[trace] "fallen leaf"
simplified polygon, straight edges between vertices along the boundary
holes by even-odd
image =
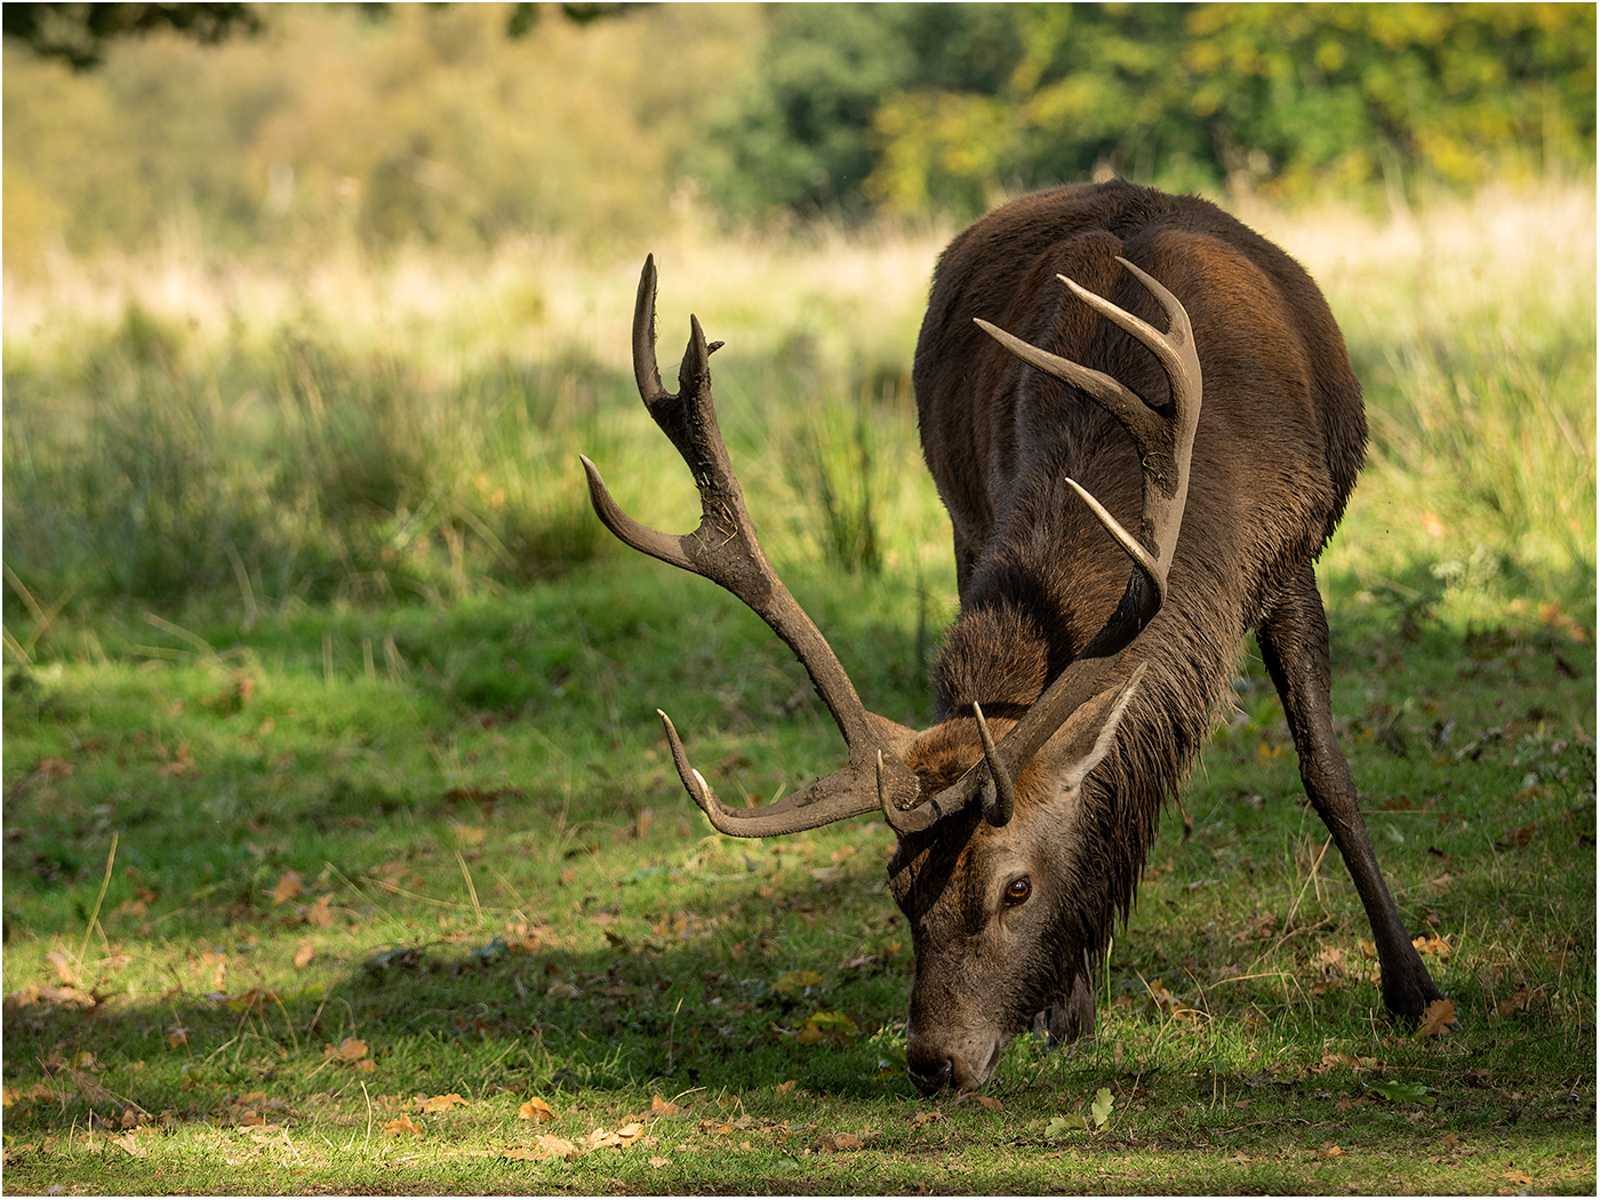
[[[542,1156],[568,1158],[576,1157],[578,1150],[574,1143],[567,1139],[554,1135],[540,1135],[536,1138],[535,1146]]]
[[[776,1086],[774,1090],[776,1095],[786,1095],[792,1091],[797,1086],[797,1081],[793,1079],[789,1079]]]
[[[415,1136],[421,1135],[424,1131],[422,1126],[406,1114],[402,1114],[399,1118],[386,1124],[383,1128],[383,1133],[390,1136],[408,1135]]]
[[[172,759],[157,765],[157,774],[168,778],[179,777],[198,770],[191,753],[189,743],[185,740],[177,749]]]
[[[1441,959],[1447,959],[1452,955],[1453,949],[1446,940],[1435,934],[1426,934],[1413,939],[1413,946],[1420,954],[1432,955]]]
[[[369,1045],[365,1041],[352,1037],[346,1037],[336,1049],[330,1045],[325,1045],[324,1052],[324,1059],[332,1058],[343,1062],[354,1063],[364,1058],[369,1053]]]
[[[282,874],[272,894],[273,905],[281,905],[297,898],[303,892],[303,880],[299,873],[291,870]]]
[[[863,1140],[855,1135],[847,1134],[825,1134],[821,1140],[824,1148],[836,1152],[855,1150],[863,1147]]]
[[[109,1140],[130,1155],[136,1157],[145,1157],[148,1153],[144,1148],[137,1145],[133,1132],[123,1135],[111,1138]]]
[[[1346,1152],[1341,1147],[1336,1144],[1332,1144],[1320,1150],[1319,1149],[1317,1156],[1319,1160],[1325,1161],[1344,1156]]]
[[[534,1097],[520,1106],[518,1114],[520,1119],[541,1123],[553,1120],[557,1117],[551,1106],[545,1101],[538,1097]]]
[[[1091,1107],[1091,1118],[1095,1128],[1102,1128],[1109,1119],[1114,1103],[1112,1094],[1108,1088],[1103,1087],[1098,1089]]]
[[[979,1104],[989,1111],[998,1111],[1004,1108],[1003,1102],[996,1097],[980,1095],[976,1097]]]
[[[586,1151],[608,1148],[626,1148],[640,1139],[644,1133],[644,1126],[638,1122],[632,1122],[614,1131],[598,1128],[585,1137],[580,1144],[581,1148]]]
[[[1431,1106],[1437,1102],[1429,1095],[1430,1089],[1424,1085],[1403,1083],[1392,1080],[1386,1082],[1368,1082],[1366,1086],[1367,1090],[1393,1103],[1415,1103]]]
[[[1515,1169],[1505,1173],[1503,1177],[1510,1183],[1520,1186],[1524,1186],[1531,1185],[1534,1181],[1527,1173],[1520,1169]]]
[[[305,910],[304,919],[307,924],[320,928],[331,928],[334,922],[334,916],[331,911],[332,893],[322,896],[315,904],[310,906]]]
[[[781,994],[785,994],[819,986],[821,982],[821,974],[815,971],[805,970],[803,971],[787,971],[780,974],[771,985],[771,991]]]
[[[1530,1009],[1543,1000],[1549,993],[1548,985],[1541,985],[1531,989],[1524,983],[1516,993],[1499,1003],[1494,1010],[1498,1017],[1508,1016],[1516,1011]]]
[[[425,1098],[421,1100],[421,1111],[425,1113],[435,1113],[448,1111],[457,1106],[465,1106],[469,1103],[457,1093],[449,1093]]]
[[[678,1115],[681,1111],[680,1106],[673,1102],[666,1100],[658,1094],[652,1096],[651,1109],[652,1115],[661,1116]]]
[[[648,1159],[648,1165],[654,1168],[659,1168],[668,1165],[670,1160],[662,1156],[656,1155]]]
[[[1048,1139],[1059,1138],[1071,1132],[1085,1131],[1089,1127],[1086,1119],[1080,1114],[1070,1114],[1053,1118],[1045,1125],[1044,1136]]]
[[[48,781],[60,778],[71,777],[75,772],[75,765],[59,757],[45,757],[40,759],[35,769],[35,773],[41,778]]]
[[[76,975],[65,955],[58,951],[52,951],[47,954],[47,958],[62,983],[69,987],[76,987],[78,983]]]
[[[1415,1036],[1419,1039],[1438,1035],[1448,1026],[1456,1022],[1454,1002],[1446,997],[1432,1002],[1427,1006],[1421,1023]]]

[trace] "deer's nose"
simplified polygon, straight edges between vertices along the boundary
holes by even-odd
[[[908,1055],[908,1075],[911,1081],[923,1095],[932,1095],[949,1087],[953,1076],[953,1064],[949,1058],[930,1059],[923,1061],[917,1061]]]

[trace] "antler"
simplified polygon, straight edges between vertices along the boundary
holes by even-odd
[[[622,511],[609,493],[596,466],[582,456],[594,510],[611,532],[630,547],[718,583],[753,609],[795,653],[842,732],[850,752],[846,766],[778,802],[753,810],[732,809],[719,802],[701,774],[692,767],[675,728],[665,713],[661,715],[678,772],[688,792],[719,831],[736,836],[759,837],[796,832],[874,811],[886,794],[898,808],[916,802],[920,784],[902,759],[915,732],[866,710],[829,645],[776,574],[759,543],[715,417],[708,361],[721,342],[707,344],[698,320],[691,315],[691,334],[679,372],[680,392],[669,395],[662,386],[655,348],[656,268],[652,256],[645,262],[638,289],[633,328],[633,356],[636,381],[648,411],[688,464],[702,499],[702,518],[694,533],[674,536],[645,527]]]
[[[1154,408],[1112,377],[1039,349],[979,318],[976,323],[1020,359],[1086,393],[1115,417],[1133,439],[1144,469],[1140,536],[1135,538],[1089,493],[1071,478],[1066,479],[1134,563],[1128,584],[1116,610],[1092,640],[1059,675],[998,746],[991,739],[981,713],[974,707],[986,755],[950,787],[907,811],[895,806],[885,795],[880,802],[887,820],[902,835],[923,829],[981,797],[986,819],[999,826],[1011,818],[1011,781],[1076,709],[1097,693],[1116,658],[1158,612],[1167,595],[1167,579],[1186,501],[1193,444],[1201,403],[1202,381],[1192,328],[1184,307],[1171,292],[1127,259],[1117,257],[1166,311],[1169,327],[1166,334],[1063,275],[1057,277],[1083,301],[1148,347],[1165,369],[1171,398],[1164,412]]]

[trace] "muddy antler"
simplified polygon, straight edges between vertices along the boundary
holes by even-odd
[[[1095,498],[1073,480],[1066,479],[1135,564],[1117,609],[1082,652],[1063,670],[998,746],[991,741],[980,712],[977,716],[986,756],[948,789],[910,809],[900,809],[886,795],[880,802],[887,820],[901,835],[925,828],[980,798],[990,823],[1003,825],[1011,816],[1010,782],[1075,710],[1099,692],[1113,662],[1158,612],[1167,594],[1167,578],[1186,502],[1193,443],[1201,405],[1202,379],[1191,324],[1184,308],[1173,294],[1126,258],[1118,258],[1168,314],[1166,334],[1064,276],[1057,276],[1076,296],[1148,347],[1162,365],[1169,382],[1170,400],[1165,412],[1153,408],[1116,379],[1033,346],[981,319],[975,323],[1023,361],[1076,387],[1109,411],[1132,437],[1144,469],[1140,537],[1134,538]]]
[[[688,464],[702,499],[702,519],[694,533],[671,535],[647,528],[623,512],[610,495],[594,463],[582,456],[595,512],[612,533],[629,546],[718,583],[747,604],[795,652],[850,747],[848,765],[788,797],[756,810],[731,809],[719,802],[701,774],[692,767],[672,722],[660,712],[678,772],[688,792],[719,831],[736,836],[759,837],[796,832],[871,812],[887,794],[898,807],[916,802],[919,781],[902,760],[915,732],[865,710],[851,682],[824,638],[778,577],[760,545],[715,418],[708,359],[721,342],[707,344],[698,320],[691,315],[691,334],[679,373],[680,392],[669,395],[662,386],[655,348],[655,302],[657,274],[652,255],[645,263],[639,284],[633,326],[633,356],[636,381],[648,411]]]

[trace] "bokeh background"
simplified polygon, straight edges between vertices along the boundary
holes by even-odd
[[[663,522],[693,513],[675,462],[637,410],[626,359],[632,285],[645,252],[659,255],[669,341],[691,307],[731,346],[718,361],[728,434],[770,489],[766,513],[805,555],[848,568],[943,570],[947,533],[917,460],[907,369],[933,257],[958,225],[1022,189],[1113,174],[1214,197],[1301,256],[1329,293],[1367,387],[1375,433],[1368,508],[1352,511],[1362,561],[1331,559],[1332,587],[1415,606],[1592,603],[1595,10],[1589,5],[625,5],[43,5],[7,5],[4,72],[5,558],[13,577],[38,596],[183,605],[204,596],[436,600],[550,577],[616,551],[587,512],[576,451],[609,458],[626,500],[652,504]]]

